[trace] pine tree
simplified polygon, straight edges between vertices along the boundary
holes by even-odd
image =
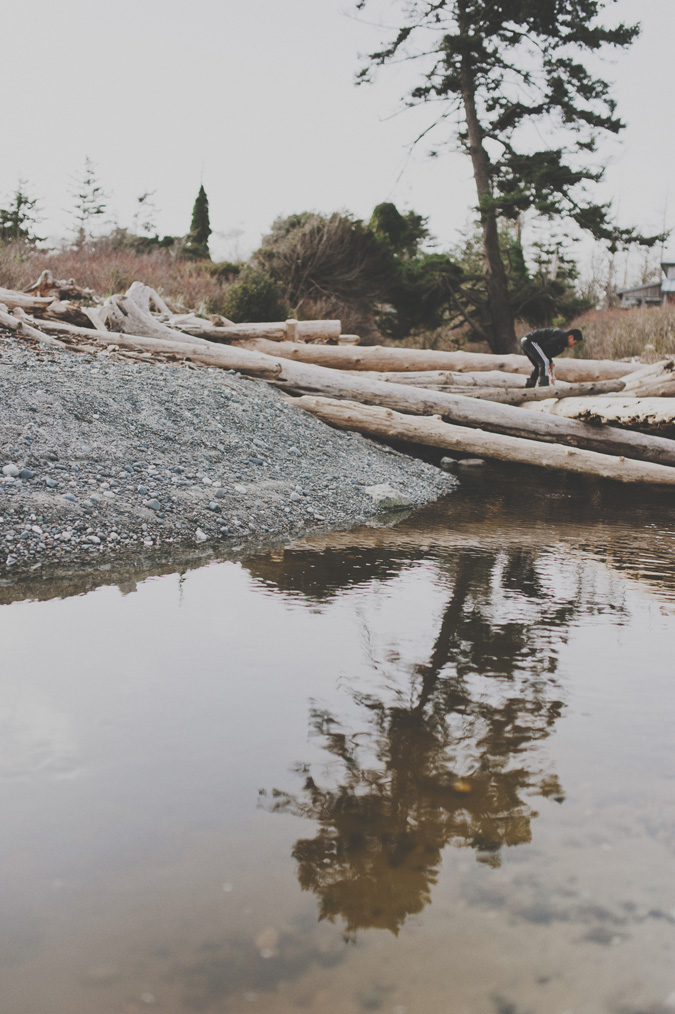
[[[607,46],[624,49],[636,38],[640,26],[603,27],[597,20],[607,0],[433,0],[400,0],[403,12],[397,35],[379,51],[372,54],[356,81],[371,81],[373,68],[394,60],[415,59],[422,75],[408,97],[408,105],[433,104],[442,111],[417,140],[454,121],[460,124],[456,132],[442,136],[442,144],[458,142],[472,162],[481,228],[491,348],[496,352],[510,352],[515,345],[514,322],[507,275],[500,249],[499,220],[514,220],[530,209],[547,218],[565,217],[612,247],[635,242],[651,246],[662,237],[645,237],[630,229],[617,229],[610,221],[610,206],[590,200],[586,185],[599,182],[603,172],[587,164],[602,132],[618,133],[623,127],[606,81],[592,75],[580,60]],[[556,144],[533,151],[534,126],[541,133],[553,133]],[[370,0],[358,0],[357,9],[362,10]]]
[[[92,236],[92,228],[97,218],[105,214],[107,207],[106,201],[107,196],[97,177],[95,165],[90,158],[86,156],[84,168],[80,177],[75,179],[71,194],[73,201],[73,208],[72,213],[76,223],[76,236],[75,243],[78,248],[83,246]]]
[[[44,238],[37,236],[34,232],[34,227],[38,222],[37,209],[38,199],[31,197],[27,189],[27,180],[20,179],[7,208],[0,208],[0,241],[9,242],[22,240],[29,243],[39,242]]]
[[[212,231],[210,226],[208,198],[202,183],[193,207],[191,225],[187,245],[187,250],[192,256],[210,259],[210,255],[208,247],[208,241]]]

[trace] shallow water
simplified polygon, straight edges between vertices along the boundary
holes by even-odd
[[[547,483],[523,470],[516,482],[497,469],[470,479],[450,498],[391,527],[317,536],[282,552],[99,588],[67,598],[0,605],[0,769],[2,896],[0,911],[0,1009],[3,1014],[92,1014],[156,1012],[467,1014],[641,1014],[675,1009],[675,799],[673,637],[675,630],[675,530],[671,500],[577,481]]]

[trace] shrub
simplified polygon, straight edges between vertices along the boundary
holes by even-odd
[[[282,298],[279,284],[262,270],[247,266],[241,271],[237,280],[228,289],[221,303],[223,314],[236,322],[256,322],[285,320],[289,314],[289,308]]]

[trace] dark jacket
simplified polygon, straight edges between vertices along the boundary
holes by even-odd
[[[534,341],[541,349],[549,360],[565,350],[568,346],[568,333],[559,329],[547,328],[545,329],[540,329],[529,332],[521,341],[521,345],[528,340]]]

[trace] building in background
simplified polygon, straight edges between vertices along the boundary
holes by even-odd
[[[675,261],[663,261],[661,266],[664,277],[659,281],[616,291],[620,308],[627,308],[647,306],[656,306],[668,303],[675,303]]]

